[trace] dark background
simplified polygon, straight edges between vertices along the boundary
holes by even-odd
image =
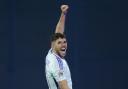
[[[0,0],[0,89],[48,89],[45,77],[44,69],[45,57],[50,47],[50,37],[54,31],[57,22],[58,22],[60,14],[60,5],[64,3],[69,5],[69,12],[66,19],[66,34],[68,41],[68,52],[66,57],[70,68],[71,69],[73,85],[73,89],[128,89],[128,39],[127,41],[128,35],[128,10],[127,1],[119,0],[59,0]]]

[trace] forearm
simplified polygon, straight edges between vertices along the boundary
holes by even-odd
[[[68,85],[66,80],[62,80],[64,81],[59,82],[59,85],[60,89],[69,89]]]
[[[56,27],[55,33],[62,33],[63,35],[65,26],[66,13],[64,13],[62,12],[59,20]]]

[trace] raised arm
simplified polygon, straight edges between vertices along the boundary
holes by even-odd
[[[55,33],[62,33],[63,34],[64,33],[65,21],[68,8],[69,8],[68,5],[62,5],[61,8],[61,13],[60,18],[57,24],[56,28]]]

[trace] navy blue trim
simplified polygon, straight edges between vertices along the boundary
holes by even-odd
[[[59,67],[62,71],[63,69],[63,64],[62,59],[61,59],[55,55],[59,65]]]
[[[52,47],[50,50],[52,54],[53,52],[53,56],[54,54],[58,62],[59,66],[60,69],[63,70],[63,63],[61,58],[55,54],[52,50]]]

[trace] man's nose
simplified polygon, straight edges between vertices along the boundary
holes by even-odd
[[[67,45],[64,43],[61,45],[65,47]]]

